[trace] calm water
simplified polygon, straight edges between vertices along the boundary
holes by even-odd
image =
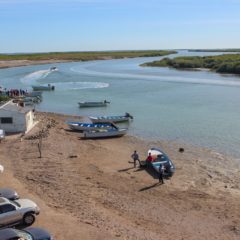
[[[139,64],[158,59],[154,58],[142,58],[113,60],[55,64],[60,70],[52,73],[48,69],[54,65],[45,65],[22,67],[0,70],[0,85],[9,88],[31,89],[31,85],[53,83],[57,89],[52,92],[43,92],[44,101],[35,108],[41,111],[47,111],[79,115],[121,115],[129,111],[135,118],[129,127],[131,134],[151,139],[180,141],[198,146],[209,147],[226,154],[240,157],[240,121],[240,77],[229,75],[222,75],[205,71],[181,71],[165,68],[140,67]],[[107,108],[85,109],[78,108],[78,101],[94,101],[108,99],[111,103]],[[215,53],[190,53],[181,50],[177,55],[212,55]]]

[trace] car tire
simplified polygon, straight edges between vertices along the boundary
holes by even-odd
[[[35,221],[35,217],[32,213],[28,213],[24,215],[23,220],[23,224],[27,226],[28,226],[32,225]]]

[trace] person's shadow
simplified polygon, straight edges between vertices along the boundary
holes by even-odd
[[[139,191],[140,192],[145,191],[151,189],[160,185],[162,185],[162,183],[158,182],[156,183],[146,187],[141,188]]]

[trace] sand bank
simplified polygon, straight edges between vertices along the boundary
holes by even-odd
[[[0,61],[0,69],[3,68],[7,68],[23,66],[35,65],[48,64],[58,63],[65,62],[69,62],[71,61],[57,60],[40,60],[36,61],[24,60],[10,60],[6,61]]]
[[[34,226],[44,226],[54,235],[57,240],[76,239],[92,240],[99,239],[129,239],[133,240],[180,239],[188,240],[199,239],[240,239],[240,206],[239,202],[240,192],[239,162],[208,149],[202,149],[170,142],[150,142],[130,136],[120,138],[100,140],[81,140],[78,133],[69,131],[64,122],[69,116],[47,113],[39,113],[38,117],[40,121],[36,128],[21,140],[20,136],[11,136],[0,144],[0,164],[4,165],[6,170],[1,176],[0,186],[9,186],[15,188],[22,196],[30,198],[37,202],[41,208],[41,212]],[[174,162],[177,169],[175,175],[163,185],[158,185],[158,180],[153,173],[142,169],[134,169],[130,157],[133,150],[137,149],[142,160],[146,157],[147,150],[154,146],[162,148]],[[42,158],[39,158],[37,133],[46,125],[50,126],[43,140]],[[178,147],[184,147],[185,151],[179,154]]]

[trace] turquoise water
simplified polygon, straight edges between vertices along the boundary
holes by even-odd
[[[240,116],[240,77],[231,75],[222,75],[206,71],[182,71],[166,68],[139,67],[139,64],[158,59],[154,58],[141,58],[68,63],[54,64],[60,71],[50,72],[49,68],[54,65],[44,65],[21,67],[0,70],[0,85],[9,88],[31,89],[31,85],[52,83],[57,89],[52,92],[43,92],[44,101],[35,108],[41,111],[46,111],[78,115],[121,115],[129,111],[135,118],[129,126],[129,134],[152,139],[177,141],[213,149],[226,154],[240,157],[240,126],[239,122]],[[106,99],[112,103],[106,108],[96,108],[82,109],[78,108],[78,101],[96,101]],[[177,55],[213,55],[213,53],[190,53],[181,50]]]

